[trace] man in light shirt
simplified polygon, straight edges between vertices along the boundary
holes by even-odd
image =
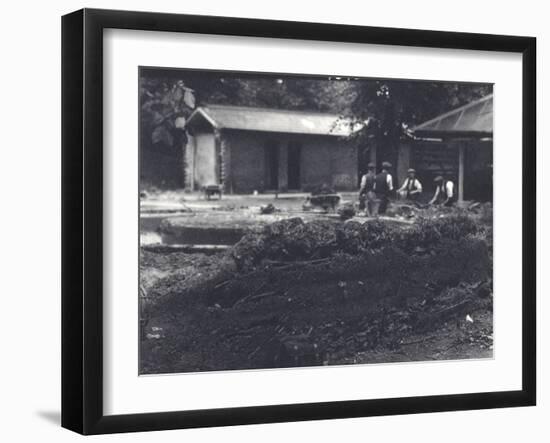
[[[452,206],[456,200],[454,190],[454,183],[450,180],[446,180],[441,176],[437,176],[434,180],[436,187],[434,195],[432,199],[428,204],[440,204],[446,206]]]
[[[411,168],[407,170],[408,176],[405,180],[402,186],[397,191],[398,195],[409,200],[417,201],[420,196],[422,192],[422,186],[420,182],[416,177],[416,173],[415,169]]]
[[[392,176],[388,170],[393,166],[388,162],[386,161],[382,163],[382,171],[376,175],[375,182],[375,188],[374,188],[377,198],[380,202],[378,212],[380,214],[385,214],[389,201],[389,195],[393,190],[393,180]]]

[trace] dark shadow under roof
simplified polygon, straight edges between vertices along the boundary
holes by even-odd
[[[493,93],[478,100],[472,102],[414,127],[410,131],[414,136],[423,137],[435,137],[439,138],[456,137],[492,137],[493,133]]]
[[[304,111],[283,110],[277,109],[219,105],[209,105],[197,108],[189,118],[186,126],[192,128],[196,121],[205,120],[215,129],[231,129],[298,134],[327,135],[347,137],[360,128],[361,124],[353,125],[351,120],[335,114]]]

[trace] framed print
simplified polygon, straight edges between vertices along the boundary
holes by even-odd
[[[93,434],[535,405],[536,398],[535,75],[536,45],[535,38],[231,18],[84,9],[62,17],[62,169],[63,173],[62,244],[62,426],[83,434]]]

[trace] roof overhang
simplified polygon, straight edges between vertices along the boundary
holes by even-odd
[[[235,130],[292,134],[330,136],[347,138],[363,128],[364,124],[338,115],[316,112],[298,111],[264,108],[259,108],[219,105],[198,107],[190,116],[185,126],[192,132],[201,122],[205,122],[215,130]]]
[[[415,126],[407,131],[407,135],[413,138],[420,139],[426,138],[447,140],[452,139],[473,139],[478,140],[483,139],[492,138],[493,134],[493,93],[481,98],[481,99],[473,101],[454,110],[447,112],[425,122]]]
[[[419,130],[410,133],[414,139],[436,139],[445,140],[454,139],[452,140],[463,139],[477,140],[493,138],[493,132],[477,131],[455,131]]]

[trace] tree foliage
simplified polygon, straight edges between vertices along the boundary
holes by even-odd
[[[403,134],[404,129],[423,122],[448,111],[489,94],[493,86],[485,84],[421,81],[387,80],[373,80],[371,81],[358,81],[355,85],[357,89],[356,99],[351,105],[350,115],[356,118],[369,123],[364,133],[376,139],[379,143],[392,146],[396,144]]]
[[[157,150],[168,152],[182,149],[186,141],[184,124],[197,105],[219,104],[328,112],[336,113],[367,124],[357,137],[359,144],[366,138],[372,139],[377,144],[391,149],[395,148],[405,129],[488,94],[492,91],[492,85],[468,83],[385,79],[367,79],[347,77],[322,77],[236,73],[211,71],[146,69],[142,71],[140,82],[140,121],[142,149]]]
[[[220,104],[331,112],[353,117],[362,121],[369,120],[369,133],[378,138],[399,138],[404,127],[414,125],[492,92],[492,85],[483,84],[425,81],[386,80],[332,77],[322,78],[295,76],[255,75],[178,70],[174,71],[152,71],[140,78],[141,125],[149,135],[153,144],[161,142],[171,146],[178,138],[178,131],[196,105]]]

